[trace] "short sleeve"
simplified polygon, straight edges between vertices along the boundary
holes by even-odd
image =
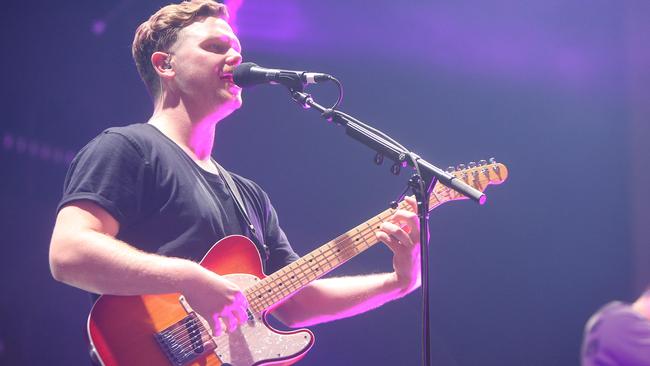
[[[145,160],[141,151],[136,144],[123,135],[107,130],[95,138],[78,153],[73,160],[66,176],[62,198],[57,207],[57,211],[73,201],[82,200],[89,200],[97,204],[109,212],[122,226],[129,225],[138,220],[143,210],[144,183],[149,164]]]

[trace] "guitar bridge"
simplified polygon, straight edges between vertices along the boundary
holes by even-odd
[[[202,355],[215,349],[214,343],[210,341],[209,331],[205,329],[198,317],[195,313],[190,313],[188,316],[158,333],[154,335],[155,339],[170,362],[175,366],[182,366],[197,358]]]

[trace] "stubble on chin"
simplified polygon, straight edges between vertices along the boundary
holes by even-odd
[[[224,113],[224,117],[231,114],[242,106],[243,102],[242,95],[241,97],[241,92],[235,94],[231,94],[226,98],[222,101],[220,108]]]

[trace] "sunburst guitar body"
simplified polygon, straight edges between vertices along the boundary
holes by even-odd
[[[267,324],[265,311],[256,312],[253,300],[248,312],[249,319],[246,324],[238,327],[236,331],[213,338],[209,329],[196,316],[181,294],[129,296],[101,296],[91,310],[88,325],[90,339],[100,363],[104,365],[204,365],[208,366],[229,365],[290,365],[300,359],[314,343],[314,335],[307,329],[288,332],[277,331]],[[215,244],[201,262],[202,266],[224,276],[243,289],[251,289],[266,277],[263,272],[259,254],[255,246],[248,238],[241,236],[229,236]]]

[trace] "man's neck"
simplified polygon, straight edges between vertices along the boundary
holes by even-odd
[[[223,113],[215,112],[208,113],[204,111],[191,111],[181,103],[177,103],[173,106],[156,106],[153,114],[148,122],[157,128],[178,145],[193,159],[198,162],[209,163],[214,143],[215,131],[216,124],[224,117]]]

